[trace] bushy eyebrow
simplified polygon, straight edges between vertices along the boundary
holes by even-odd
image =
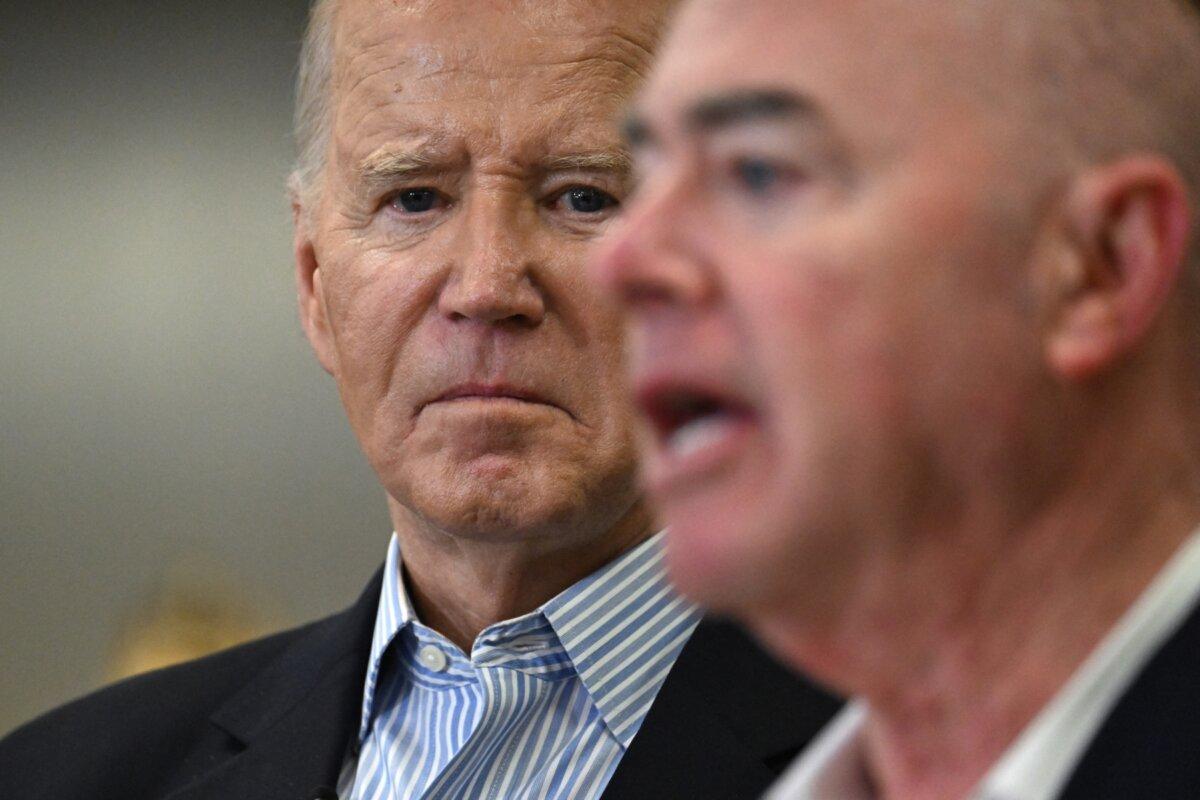
[[[595,172],[608,172],[618,174],[628,174],[632,168],[632,159],[627,149],[619,149],[572,153],[548,157],[539,162],[539,168],[545,172],[567,172],[572,171]]]
[[[382,149],[374,152],[361,161],[356,171],[358,179],[364,184],[371,185],[390,182],[408,175],[435,170],[435,161],[428,154],[417,151],[399,151],[387,149]]]
[[[356,177],[360,185],[368,187],[390,184],[410,176],[430,174],[447,170],[448,166],[445,160],[436,153],[428,150],[400,150],[389,148],[381,148],[359,162],[356,172]],[[550,156],[537,160],[533,166],[541,173],[582,172],[602,172],[625,176],[632,170],[632,160],[627,148],[613,148],[603,150],[574,152]]]
[[[762,121],[784,121],[799,119],[819,121],[823,118],[818,107],[810,98],[786,89],[764,88],[731,91],[702,98],[685,109],[683,116],[686,132],[702,134]],[[627,118],[623,126],[624,137],[631,148],[637,149],[653,143],[657,137],[649,121],[635,113]]]
[[[703,98],[688,109],[685,114],[689,129],[704,132],[755,122],[819,117],[819,113],[814,103],[808,98],[788,90],[778,89],[758,89],[732,92]]]

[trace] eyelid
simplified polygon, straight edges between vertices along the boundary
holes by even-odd
[[[748,154],[732,157],[728,162],[735,168],[744,168],[750,166],[764,166],[776,171],[782,175],[799,175],[805,171],[787,159],[768,156]]]
[[[604,171],[569,170],[548,175],[542,182],[543,192],[549,195],[559,194],[572,187],[583,186],[603,191],[615,197],[627,191],[631,175]]]
[[[741,191],[754,196],[765,197],[789,190],[806,179],[809,173],[793,161],[787,158],[748,154],[732,156],[719,165],[717,171],[722,180],[730,180],[736,183]],[[769,171],[765,185],[757,185],[748,172],[753,168],[760,168]]]
[[[575,182],[568,184],[561,189],[551,193],[543,202],[543,206],[548,212],[576,222],[595,223],[608,219],[620,209],[623,200],[611,191],[592,185]],[[570,207],[569,195],[573,189],[585,189],[594,191],[606,197],[607,201],[602,208],[592,211],[581,211]]]
[[[425,216],[435,211],[446,208],[452,202],[446,193],[434,186],[426,184],[418,184],[394,189],[386,193],[380,201],[378,211],[390,212],[400,216],[417,218]],[[428,190],[433,193],[436,199],[434,207],[425,211],[413,212],[407,211],[401,208],[396,208],[396,202],[405,192]]]
[[[607,194],[619,201],[628,192],[629,176],[621,176],[610,173],[597,172],[569,171],[550,176],[542,182],[540,190],[542,197],[552,202],[574,188],[583,188],[592,189]]]
[[[612,201],[614,205],[618,204],[622,201],[614,193],[599,187],[583,184],[572,184],[556,194],[558,198],[566,197],[573,191],[577,189],[582,189],[596,192]]]
[[[457,186],[457,180],[451,170],[430,168],[426,170],[413,171],[395,175],[390,178],[380,178],[366,184],[366,190],[371,196],[380,197],[392,197],[403,191],[425,188],[432,189],[444,194],[446,189]]]

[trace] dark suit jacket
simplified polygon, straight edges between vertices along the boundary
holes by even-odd
[[[128,680],[56,710],[0,740],[0,798],[37,800],[311,800],[319,787],[334,787],[350,739],[356,729],[380,585],[379,572],[354,606],[342,614],[181,666]],[[685,647],[604,794],[604,798],[715,800],[756,797],[837,710],[838,701],[787,673],[731,625],[705,619]]]
[[[1195,609],[1181,627],[1154,656],[1119,701],[1088,748],[1061,795],[1060,800],[1096,800],[1103,797],[1124,800],[1197,800],[1200,796],[1200,608]]]

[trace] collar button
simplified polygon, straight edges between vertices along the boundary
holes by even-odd
[[[444,652],[436,646],[429,644],[425,644],[418,650],[417,657],[419,663],[427,669],[434,672],[442,672],[448,667],[448,659]]]

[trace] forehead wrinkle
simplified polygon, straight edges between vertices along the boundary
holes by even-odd
[[[503,93],[509,90],[507,84],[542,90],[550,99],[580,95],[621,97],[631,94],[633,89],[644,77],[648,64],[642,64],[613,53],[598,53],[581,48],[578,54],[559,58],[526,56],[519,60],[498,57],[494,54],[474,54],[462,59],[449,59],[438,68],[409,79],[412,83],[431,78],[456,78],[464,76],[477,82],[472,88],[476,92],[486,87],[489,92]]]
[[[560,67],[565,68],[547,84],[552,96],[567,97],[580,94],[581,88],[594,97],[628,98],[644,78],[637,66],[601,55],[544,65],[548,67]]]
[[[513,117],[518,129],[494,129],[487,136],[489,144],[471,148],[481,152],[502,149],[516,162],[542,169],[548,161],[543,154],[621,147],[612,124],[613,136],[601,138],[595,134],[607,117],[614,117],[650,65],[650,47],[659,34],[654,24],[638,15],[632,23],[614,24],[611,19],[581,23],[565,18],[561,37],[545,35],[545,25],[528,25],[530,36],[522,43],[500,37],[496,46],[467,47],[464,43],[436,35],[430,42],[408,44],[393,24],[366,24],[362,15],[342,15],[336,38],[338,73],[334,88],[341,119],[334,134],[347,158],[342,161],[363,176],[384,178],[423,168],[417,160],[393,159],[388,163],[353,158],[353,152],[385,130],[393,136],[397,110],[403,106],[425,118],[442,103],[468,100],[482,92],[477,100],[503,99],[503,84],[509,82],[528,96],[521,103],[553,103],[556,119],[541,119],[540,143],[527,140],[530,130],[520,116]],[[591,169],[621,173],[628,169],[628,154],[602,159],[559,161],[553,169]],[[357,135],[371,117],[381,120],[370,137]],[[439,14],[449,8],[444,3],[426,3],[422,11]],[[478,75],[479,81],[461,81],[463,73]],[[427,90],[419,85],[426,77],[434,80]]]
[[[629,71],[636,79],[644,79],[653,61],[652,41],[640,42],[634,35],[614,27],[582,40],[573,57],[565,59],[558,63],[586,65],[585,62],[612,63]]]
[[[634,35],[613,26],[598,34],[586,37],[574,51],[562,59],[538,62],[544,65],[580,66],[593,72],[600,72],[607,64],[615,65],[620,73],[627,73],[631,82],[639,82],[645,78],[653,61],[652,41],[640,42]]]
[[[386,65],[358,77],[346,91],[353,90],[362,80],[387,69],[397,67],[418,68],[410,79],[434,77],[466,71],[474,71],[486,76],[505,76],[509,67],[518,67],[568,65],[592,59],[609,60],[626,66],[639,76],[644,76],[653,58],[651,49],[658,29],[650,24],[642,35],[610,23],[598,30],[581,30],[576,26],[560,31],[536,31],[530,28],[528,37],[510,47],[500,42],[479,47],[451,38],[444,38],[436,44],[415,41],[404,45],[401,57],[396,57],[396,33],[383,23],[349,30],[345,23],[340,27],[334,45],[341,78],[353,74],[358,62],[373,57],[377,51],[384,50]],[[553,53],[565,53],[565,58],[543,58]]]
[[[370,70],[356,77],[350,85],[345,85],[345,80],[349,73],[348,65],[335,80],[333,89],[334,95],[339,100],[338,109],[344,109],[359,92],[366,83],[374,78],[395,68],[395,64],[383,63]],[[390,96],[377,97],[370,103],[366,104],[364,111],[369,111],[371,107],[376,107],[384,105],[390,101]],[[364,90],[368,96],[379,93],[369,88]],[[355,59],[367,54],[360,53]]]
[[[506,67],[579,66],[585,77],[609,78],[604,83],[622,95],[631,91],[624,74],[613,75],[599,64],[606,61],[618,65],[618,72],[629,71],[629,83],[642,79],[649,68],[654,44],[661,36],[668,9],[675,0],[661,0],[650,4],[533,2],[519,4],[519,9],[508,8],[508,19],[524,29],[528,35],[514,39],[501,33],[472,46],[478,37],[472,34],[457,38],[450,34],[461,24],[462,4],[428,0],[412,3],[392,2],[391,7],[366,13],[337,13],[334,23],[335,72],[332,89],[339,100],[360,92],[362,84],[393,70],[396,74],[389,88],[390,75],[378,81],[379,85],[402,92],[402,85],[433,77],[454,81],[456,73],[475,72],[482,78],[506,79],[516,71]],[[566,83],[581,82],[577,76],[553,77],[546,83],[561,91]],[[503,9],[508,3],[489,5],[494,10]],[[434,38],[424,42],[426,32]]]

